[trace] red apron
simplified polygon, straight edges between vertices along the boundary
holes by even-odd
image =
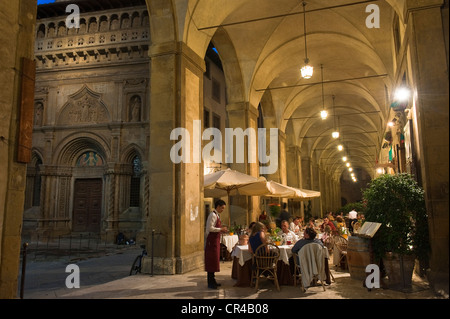
[[[210,232],[207,237],[205,247],[205,268],[206,272],[220,272],[220,232]],[[214,213],[218,216],[215,226],[217,228],[221,228],[221,222],[219,217],[217,213]]]

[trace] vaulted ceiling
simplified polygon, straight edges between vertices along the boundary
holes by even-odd
[[[308,156],[318,161],[322,167],[338,178],[346,168],[342,158],[345,154],[353,167],[362,169],[372,175],[377,154],[381,148],[382,138],[389,115],[390,94],[392,94],[395,72],[393,23],[396,15],[393,7],[385,1],[325,0],[308,0],[304,16],[301,0],[196,0],[192,0],[184,10],[188,13],[183,25],[179,22],[180,38],[202,57],[210,40],[214,43],[224,64],[224,68],[228,83],[228,98],[231,102],[245,100],[255,107],[261,104],[266,122],[286,133],[287,146],[299,146],[302,156]],[[300,77],[300,69],[304,64],[305,54],[304,19],[306,15],[306,25],[307,53],[314,70],[313,78],[306,80]],[[367,28],[366,19],[373,11],[365,12],[368,4],[374,4],[379,8],[380,28]],[[329,115],[325,121],[320,118],[319,113],[324,106]],[[331,135],[336,125],[341,137],[334,140]],[[342,152],[336,148],[340,142],[345,147]]]

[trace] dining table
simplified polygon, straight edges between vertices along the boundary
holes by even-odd
[[[238,235],[232,234],[234,235],[226,234],[222,234],[220,240],[221,248],[221,259],[224,260],[231,260],[231,254],[234,247],[239,241],[239,239]]]
[[[233,261],[231,277],[236,280],[235,287],[247,287],[251,286],[252,264],[252,255],[249,250],[248,245],[236,245],[231,253],[232,263]],[[280,256],[277,265],[277,276],[279,285],[294,285],[294,280],[293,275],[295,266],[292,257],[292,249],[294,245],[279,245]],[[325,247],[326,253],[325,264],[326,282],[330,284],[330,275],[328,261],[328,252]]]

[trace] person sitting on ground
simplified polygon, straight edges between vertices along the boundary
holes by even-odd
[[[295,233],[289,229],[289,222],[285,220],[284,219],[281,223],[281,230],[277,235],[281,237],[282,237],[282,243],[283,245],[286,244],[288,245],[293,244],[297,241],[297,237]]]

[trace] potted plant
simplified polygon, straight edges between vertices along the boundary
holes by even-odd
[[[395,175],[385,174],[371,181],[368,186],[363,192],[364,201],[366,205],[365,210],[365,220],[372,222],[377,222],[382,224],[372,240],[372,248],[376,261],[382,259],[384,267],[389,279],[389,287],[395,289],[408,290],[412,289],[412,274],[416,257],[423,268],[427,266],[430,248],[429,241],[427,215],[423,190],[416,182],[410,174],[402,173]],[[399,272],[396,276],[396,268]]]

